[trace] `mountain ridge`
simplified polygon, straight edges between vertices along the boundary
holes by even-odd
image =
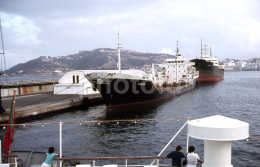
[[[21,63],[14,66],[5,71],[7,75],[43,75],[57,73],[64,73],[68,71],[75,70],[112,70],[117,69],[117,65],[118,57],[116,49],[104,48],[100,48],[89,51],[80,51],[77,53],[64,56],[51,57],[49,56],[41,56],[35,59],[29,61],[25,63]],[[162,53],[147,53],[139,52],[132,50],[121,50],[121,59],[122,69],[128,69],[132,68],[141,69],[145,65],[149,65],[153,63],[162,63],[166,58],[173,57],[173,55],[166,54]]]

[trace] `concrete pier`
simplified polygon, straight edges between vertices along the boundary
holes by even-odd
[[[0,86],[1,94],[0,94],[2,97],[7,96],[12,96],[15,89],[17,95],[29,94],[45,92],[53,91],[53,85],[58,83],[58,80],[30,80],[28,81],[20,81],[4,82],[0,82]]]
[[[87,108],[87,107],[103,103],[102,97],[100,94],[88,95],[54,95],[53,92],[45,92],[43,93],[32,94],[22,95],[17,95],[16,98],[15,110],[16,112],[16,121],[22,122],[27,120],[31,120],[35,118],[52,115],[58,113],[71,111],[70,112],[78,108]],[[0,122],[6,122],[8,121],[11,102],[12,100],[12,96],[2,97],[2,105],[6,112],[0,115]]]

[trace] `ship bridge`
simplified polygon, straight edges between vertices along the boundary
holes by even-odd
[[[182,58],[180,59],[166,59],[166,62],[169,63],[182,63],[186,62],[186,59]]]

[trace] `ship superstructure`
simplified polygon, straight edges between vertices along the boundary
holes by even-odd
[[[159,65],[158,72],[155,72],[152,76],[154,77],[155,75],[155,80],[153,80],[154,83],[160,87],[166,87],[171,86],[172,83],[174,87],[175,86],[186,84],[189,83],[189,84],[193,82],[195,76],[199,75],[198,74],[193,66],[195,65],[195,63],[187,61],[187,59],[183,58],[179,52],[178,44],[178,40],[177,42],[176,54],[175,58],[166,59],[166,63],[160,64]]]

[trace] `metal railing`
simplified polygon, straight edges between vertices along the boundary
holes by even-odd
[[[10,154],[8,155],[2,155],[2,158],[5,159],[7,158],[7,160],[3,160],[3,162],[1,158],[0,164],[2,164],[4,162],[5,163],[9,163],[7,164],[13,165],[14,164],[15,167],[18,167],[17,157],[19,156],[15,155]],[[15,163],[11,163],[12,160],[10,159],[14,158],[14,162]]]
[[[95,161],[98,160],[112,160],[121,159],[125,159],[125,165],[123,166],[131,166],[127,164],[127,160],[130,159],[154,159],[154,161],[149,165],[144,165],[147,166],[152,166],[155,162],[156,160],[157,165],[155,166],[159,166],[159,159],[166,158],[168,157],[161,157],[162,154],[170,144],[183,129],[188,123],[190,120],[190,118],[188,118],[186,122],[184,124],[178,131],[171,139],[158,155],[156,156],[148,157],[150,156],[136,157],[102,157],[84,158],[62,158],[63,149],[62,148],[62,122],[59,123],[59,127],[60,136],[59,134],[60,140],[60,157],[55,159],[60,161],[59,165],[62,167],[62,161],[65,160],[92,160],[93,162],[93,167],[95,167]],[[187,138],[187,148],[188,150],[189,137],[188,135]],[[53,166],[56,167],[57,167],[57,163]]]
[[[159,160],[162,159],[166,159],[169,157],[163,156],[137,156],[135,157],[92,157],[74,158],[57,158],[53,159],[56,161],[53,163],[53,167],[57,167],[57,161],[61,161],[59,162],[62,163],[62,161],[69,161],[74,160],[78,161],[87,160],[92,161],[92,167],[95,167],[96,165],[96,161],[99,160],[125,160],[125,163],[120,165],[116,165],[120,167],[120,166],[125,167],[129,166],[129,167],[133,166],[137,167],[135,166],[170,166],[170,164],[160,164]],[[156,165],[132,165],[128,164],[128,160],[132,160],[134,159],[155,159],[156,161]]]
[[[70,158],[63,158],[62,155],[62,128],[63,122],[60,121],[59,123],[60,141],[60,156],[61,157],[53,159],[55,160],[53,164],[52,163],[52,167],[58,167],[57,164],[58,160],[59,161],[59,165],[60,167],[64,167],[65,163],[62,162],[75,160],[78,161],[82,160],[87,160],[92,161],[93,167],[97,166],[96,165],[96,161],[99,160],[123,160],[126,162],[122,165],[116,165],[117,167],[121,167],[133,166],[137,167],[138,166],[151,166],[149,167],[156,166],[171,166],[168,164],[160,164],[159,160],[168,158],[169,157],[161,156],[162,154],[170,144],[188,123],[190,120],[190,118],[188,118],[186,122],[184,124],[178,131],[171,139],[167,144],[157,156],[145,156],[127,157],[96,157]],[[132,160],[134,159],[154,159],[154,161],[149,165],[130,165],[128,164],[128,160]],[[187,135],[187,149],[188,147],[189,139],[189,135]],[[17,157],[15,157],[15,167],[17,167]],[[152,165],[155,163],[156,161],[156,165]],[[89,163],[88,165],[90,165]]]

